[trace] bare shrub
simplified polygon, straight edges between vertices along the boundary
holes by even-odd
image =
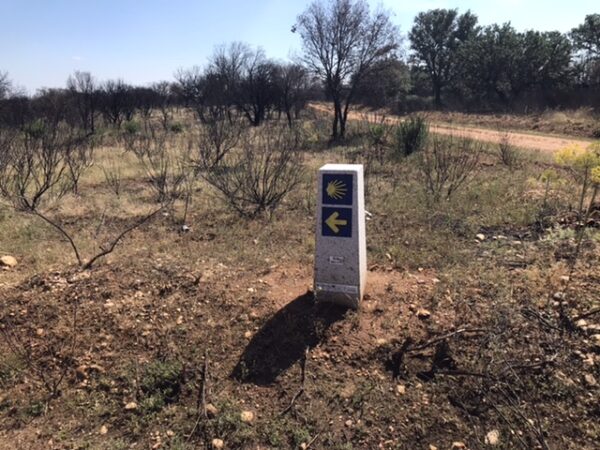
[[[245,135],[239,149],[232,151],[217,164],[201,174],[206,181],[220,192],[230,207],[243,216],[255,216],[265,211],[271,215],[288,193],[298,186],[303,175],[301,156],[299,152],[300,138],[299,131],[276,125],[262,127],[254,133]]]
[[[483,147],[481,143],[464,138],[458,138],[453,136],[445,137],[433,136],[424,150],[418,153],[417,160],[420,176],[429,199],[435,202],[445,199],[450,199],[453,194],[470,179],[477,169]]]
[[[133,152],[141,164],[156,195],[156,199],[161,205],[166,206],[174,201],[183,197],[185,188],[184,184],[191,170],[191,166],[186,146],[182,145],[177,133],[172,133],[163,129],[159,129],[146,121],[141,132],[127,132],[122,135],[126,149]]]
[[[197,147],[197,158],[196,165],[200,168],[206,170],[218,165],[225,156],[237,145],[240,140],[243,129],[243,124],[239,118],[231,117],[231,119],[219,118],[214,117],[214,120],[207,121],[200,126],[200,130],[198,136],[192,136],[189,144],[192,148]]]
[[[109,187],[115,194],[118,198],[120,196],[122,183],[122,174],[120,165],[112,158],[106,165],[102,166],[102,169],[106,183]]]
[[[90,269],[97,260],[112,252],[125,236],[157,214],[160,208],[142,217],[105,244],[100,246],[100,251],[85,262],[74,239],[60,221],[50,215],[49,209],[42,209],[47,204],[57,204],[73,187],[74,181],[78,179],[88,165],[83,161],[78,160],[85,151],[79,148],[89,145],[81,135],[80,130],[69,126],[62,122],[38,120],[27,126],[24,131],[18,133],[11,139],[0,139],[2,145],[0,167],[0,195],[17,210],[37,216],[61,234],[69,243],[80,267],[85,270]],[[77,177],[72,176],[75,169]]]

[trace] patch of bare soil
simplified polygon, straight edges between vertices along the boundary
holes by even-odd
[[[353,448],[450,448],[455,441],[471,448],[481,448],[489,432],[496,431],[506,448],[590,448],[598,437],[598,355],[593,316],[579,323],[574,330],[563,330],[556,315],[551,313],[538,282],[524,283],[519,269],[514,271],[514,293],[505,299],[492,281],[465,274],[457,285],[438,279],[433,271],[400,272],[389,269],[370,271],[367,294],[360,312],[348,311],[330,304],[315,304],[309,290],[312,268],[270,266],[258,272],[209,263],[196,273],[190,273],[175,260],[105,265],[88,274],[56,273],[36,276],[21,285],[1,291],[0,310],[2,365],[0,408],[0,448],[56,449],[128,447],[134,443],[140,448],[172,448],[184,442],[200,448],[209,447],[213,438],[223,439],[228,448],[291,448],[314,439],[313,448],[329,448],[351,444]],[[590,270],[573,289],[593,296],[598,274]],[[196,408],[205,400],[217,406],[215,415],[203,419]],[[240,411],[251,411],[255,418],[251,424],[240,421]],[[573,298],[583,306],[590,300]]]

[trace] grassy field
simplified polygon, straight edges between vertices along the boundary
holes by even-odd
[[[575,267],[572,258],[579,230],[575,214],[579,188],[567,171],[553,164],[551,157],[518,150],[518,163],[511,168],[501,162],[496,145],[483,145],[476,169],[450,198],[434,202],[426,192],[418,154],[392,159],[392,135],[381,144],[379,161],[364,124],[353,124],[345,145],[326,145],[327,122],[316,116],[303,119],[302,181],[272,214],[246,218],[231,210],[214,188],[197,178],[184,232],[182,200],[130,234],[118,248],[90,271],[79,271],[66,243],[35,216],[23,215],[6,205],[0,208],[0,253],[16,256],[19,266],[0,272],[0,448],[60,449],[191,448],[307,448],[360,449],[595,448],[600,438],[600,317],[596,314],[600,297],[600,209],[592,210]],[[328,162],[366,164],[367,206],[368,291],[359,311],[344,311],[330,305],[314,305],[311,294],[314,245],[317,168]],[[76,238],[84,255],[91,255],[101,243],[157,206],[142,165],[118,141],[108,136],[82,179],[78,194],[70,194],[50,211]],[[120,192],[116,197],[102,170],[117,167],[121,175]],[[557,179],[547,183],[544,178],[549,168],[557,172]]]

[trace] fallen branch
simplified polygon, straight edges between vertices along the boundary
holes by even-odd
[[[187,442],[189,442],[194,435],[200,422],[204,418],[205,420],[208,416],[207,412],[206,399],[207,395],[208,373],[208,353],[209,352],[205,351],[204,356],[203,366],[201,376],[198,400],[197,407],[198,412],[198,416],[193,428],[189,435],[187,437]]]
[[[488,331],[488,330],[481,328],[462,328],[457,330],[438,337],[425,343],[415,347],[405,350],[408,352],[414,352],[419,351],[434,345],[440,342],[455,336],[459,334],[466,333],[480,333]]]
[[[575,322],[579,320],[588,318],[596,314],[600,313],[600,307],[596,308],[595,308],[587,312],[574,317],[572,320]]]

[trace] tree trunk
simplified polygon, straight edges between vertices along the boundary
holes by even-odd
[[[341,123],[342,113],[341,106],[341,102],[337,98],[334,102],[334,117],[332,135],[332,141],[337,141],[340,137],[339,127]]]
[[[435,83],[434,84],[434,97],[435,105],[437,108],[441,108],[442,104],[441,97],[441,87],[439,84]]]

